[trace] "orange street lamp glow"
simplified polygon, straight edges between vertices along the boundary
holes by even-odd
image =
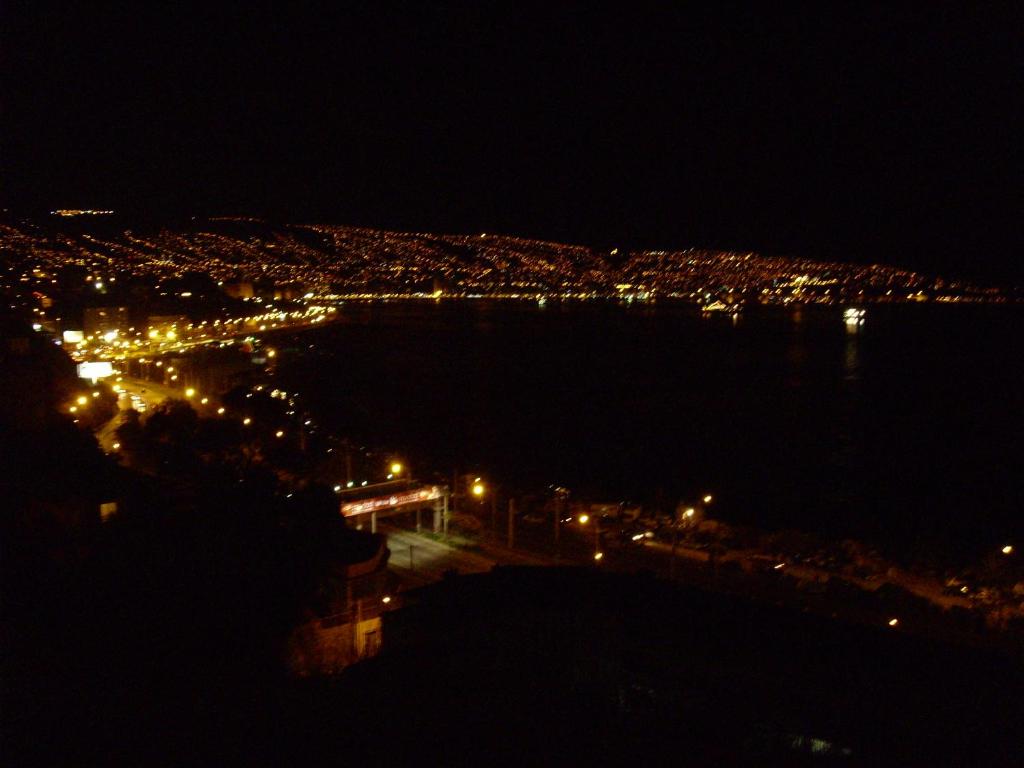
[[[485,486],[478,477],[474,482],[471,488],[471,491],[474,496],[481,497],[485,491]]]
[[[401,474],[403,469],[403,465],[399,462],[393,462],[390,467],[391,474],[397,475]]]
[[[713,498],[711,494],[708,494],[703,497],[703,501],[706,505],[707,504],[712,502]]]
[[[76,401],[78,405],[82,405],[83,406],[87,404],[88,400],[85,396],[79,396]]]
[[[189,387],[185,389],[185,395],[188,399],[189,398],[193,397],[195,394],[195,389],[191,387]]]
[[[223,415],[225,412],[225,408],[223,407],[219,407],[217,410],[218,415]]]
[[[589,520],[590,519],[588,514],[584,513],[579,515],[578,520],[581,524],[587,524]]]
[[[888,624],[890,627],[894,627],[898,625],[899,621],[897,618],[893,618],[889,620]]]
[[[603,552],[598,551],[594,555],[594,560],[596,561],[600,561],[603,557]]]
[[[1012,553],[1013,551],[1013,546],[1011,545],[1007,545],[1003,547],[1002,548],[1002,553],[1008,555]]]
[[[283,430],[280,430],[276,431],[275,435],[277,438],[281,438],[285,435]]]
[[[249,417],[245,417],[243,420],[243,425],[247,425],[251,424],[252,419]]]

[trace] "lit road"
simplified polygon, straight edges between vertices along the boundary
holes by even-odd
[[[389,567],[407,587],[419,586],[441,580],[445,572],[453,570],[461,574],[489,572],[495,565],[551,565],[555,561],[543,556],[527,552],[510,550],[504,547],[483,543],[471,550],[452,546],[431,536],[404,529],[393,523],[379,522],[378,531],[387,536],[390,552]]]
[[[132,396],[139,398],[147,410],[152,408],[168,399],[184,399],[184,392],[151,381],[122,376],[116,383],[122,390],[118,399],[119,412],[95,431],[95,435],[102,449],[109,454],[115,451],[114,444],[116,440],[115,431],[122,422],[124,413],[133,407]]]

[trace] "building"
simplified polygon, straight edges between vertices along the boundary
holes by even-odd
[[[83,329],[86,336],[101,336],[109,332],[126,330],[130,326],[128,308],[124,306],[108,306],[104,307],[89,307],[84,310],[83,319]]]
[[[233,298],[248,299],[254,297],[254,290],[252,282],[242,281],[236,282],[224,283],[222,287],[224,293]]]

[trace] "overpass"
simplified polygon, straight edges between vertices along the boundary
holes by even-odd
[[[447,535],[450,512],[450,492],[447,486],[429,485],[403,480],[397,480],[340,491],[341,498],[339,512],[347,520],[352,520],[357,529],[361,529],[368,519],[371,532],[377,533],[377,519],[415,511],[417,533],[422,529],[421,513],[425,508],[433,511],[433,532]]]

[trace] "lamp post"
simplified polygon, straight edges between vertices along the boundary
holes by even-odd
[[[603,559],[604,554],[600,547],[601,541],[600,516],[594,516],[594,553],[593,558],[596,564]],[[586,513],[581,513],[578,518],[581,525],[587,525],[592,517]]]
[[[676,509],[673,516],[672,531],[671,553],[670,558],[670,572],[669,576],[670,580],[675,578],[677,548],[678,540],[678,531],[681,524],[692,524],[696,519],[698,512],[698,505],[688,506],[682,509],[683,505],[679,504]],[[699,507],[701,511],[714,500],[712,494],[705,494],[702,498],[703,506]]]

